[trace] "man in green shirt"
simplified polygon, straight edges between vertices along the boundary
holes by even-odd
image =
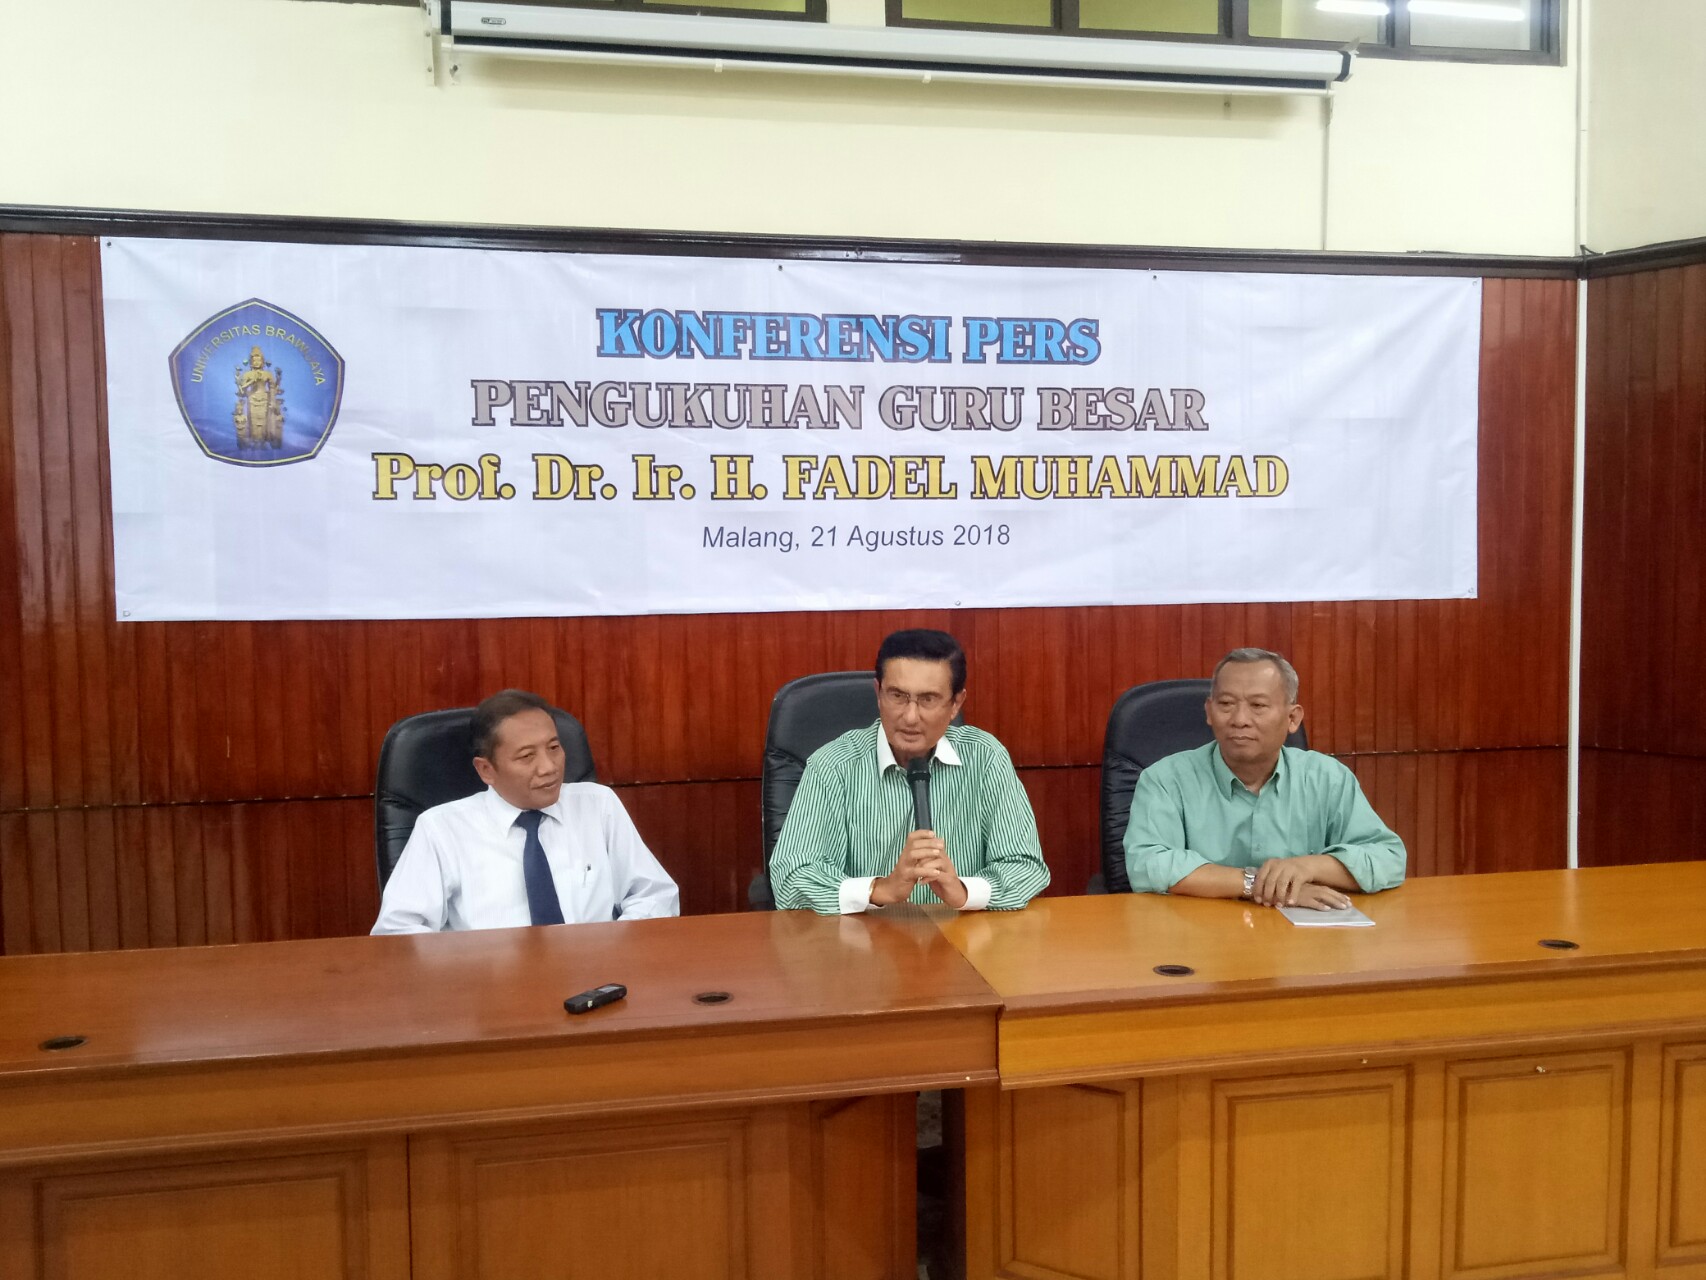
[[[1232,650],[1216,667],[1205,711],[1215,742],[1170,756],[1144,770],[1136,786],[1123,848],[1133,891],[1251,900],[1262,905],[1300,905],[1326,909],[1348,905],[1347,891],[1375,892],[1401,884],[1407,859],[1403,843],[1371,809],[1352,771],[1328,755],[1284,746],[1286,737],[1303,722],[1296,672],[1282,656],[1264,649]]]
[[[965,657],[955,638],[941,631],[911,630],[894,633],[882,642],[875,664],[879,722],[836,738],[810,756],[771,859],[771,876],[779,908],[810,908],[822,914],[848,914],[905,901],[939,901],[960,910],[1020,909],[1050,881],[1028,799],[1004,747],[982,730],[951,723],[965,702]],[[914,831],[914,806],[906,768],[914,760],[927,763],[931,827]]]

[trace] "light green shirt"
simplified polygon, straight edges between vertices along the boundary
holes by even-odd
[[[1407,856],[1401,840],[1374,813],[1351,770],[1329,755],[1285,746],[1271,778],[1254,794],[1235,777],[1212,742],[1203,747],[1168,756],[1144,770],[1136,785],[1124,846],[1128,876],[1134,892],[1166,892],[1199,867],[1210,863],[1239,868],[1259,866],[1270,858],[1326,853],[1341,861],[1364,892],[1385,890],[1403,882]]]
[[[844,734],[811,754],[771,859],[771,876],[779,908],[809,908],[826,915],[861,910],[869,898],[869,880],[891,872],[913,827],[913,802],[904,767],[879,746],[880,723]],[[1031,807],[1005,748],[990,734],[968,726],[949,726],[931,764],[930,804],[933,830],[943,839],[948,856],[974,896],[967,904],[995,909],[1020,909],[1050,882]],[[917,884],[909,900],[921,903],[938,901],[925,883]],[[983,887],[969,883],[979,877],[987,882],[987,902],[978,903]]]

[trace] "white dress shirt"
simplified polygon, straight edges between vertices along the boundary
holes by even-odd
[[[485,791],[423,811],[384,890],[374,934],[528,926],[532,923],[522,862],[526,833],[514,823],[521,812],[488,787]],[[647,849],[613,790],[597,783],[567,783],[554,804],[544,809],[539,835],[567,924],[679,915],[678,887]]]
[[[840,914],[856,914],[872,909],[871,896],[876,877],[852,877],[842,880],[839,895]],[[978,911],[986,909],[992,896],[993,886],[987,877],[968,875],[960,878],[967,891],[967,900],[959,907],[960,911]],[[897,759],[885,734],[879,727],[876,737],[876,752],[879,776],[891,768],[905,769]],[[944,765],[960,767],[962,762],[954,745],[943,736],[933,750],[933,758]]]

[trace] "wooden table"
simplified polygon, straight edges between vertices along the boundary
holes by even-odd
[[[994,1082],[998,1002],[922,911],[843,919],[779,913],[538,929],[0,960],[0,1276],[7,1280],[248,1280],[273,1276],[525,1280],[577,1277],[903,1277],[914,1273],[913,1090]],[[613,980],[629,986],[628,1000],[581,1017],[564,1014],[565,996]],[[66,1035],[86,1038],[75,1048],[40,1047]],[[706,992],[728,992],[725,1003],[695,1003]]]
[[[1230,902],[1139,896],[1042,900],[1022,913],[945,920],[943,930],[1001,996],[1000,1084],[964,1094],[965,1241],[970,1276],[1118,1280],[1512,1280],[1516,1277],[1706,1278],[1706,863],[1420,880],[1359,902],[1375,929],[1301,930],[1271,910]],[[1548,950],[1542,939],[1576,943],[1574,950]]]
[[[1505,1280],[1537,1276],[1706,1278],[1706,864],[1423,880],[1362,902],[1378,928],[1311,932],[1244,904],[1144,897],[1042,900],[1024,912],[968,916],[904,908],[847,920],[781,913],[533,930],[0,960],[0,1279],[181,1280],[269,1277],[906,1277],[912,1272],[912,1090],[965,1087],[950,1145],[963,1154],[966,1256],[971,1275],[1169,1280]],[[628,984],[629,1000],[578,1019],[562,1014],[562,997],[609,980]],[[85,1036],[77,1048],[42,1049],[55,1036]]]

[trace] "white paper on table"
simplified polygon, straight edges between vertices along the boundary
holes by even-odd
[[[1376,923],[1354,906],[1324,910],[1300,906],[1279,907],[1282,915],[1295,925],[1309,927],[1371,927]]]

